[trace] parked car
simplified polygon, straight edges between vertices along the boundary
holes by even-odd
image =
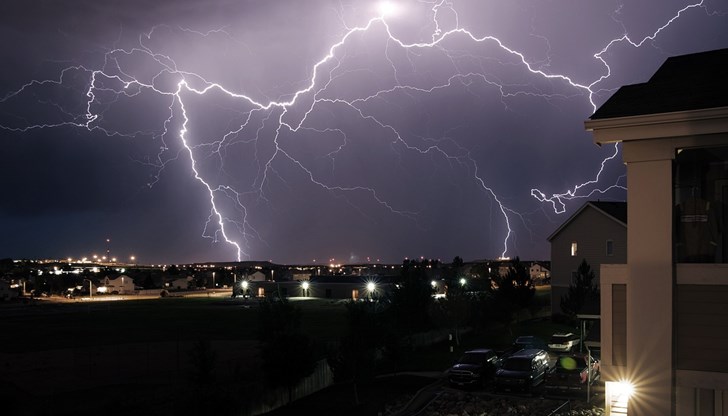
[[[571,352],[575,347],[579,345],[580,339],[578,335],[571,333],[555,333],[551,338],[548,344],[549,350],[556,352]]]
[[[598,360],[588,355],[579,354],[563,355],[557,359],[554,369],[549,372],[546,377],[545,386],[546,391],[550,393],[585,392],[588,385],[594,384],[600,377],[600,364]]]
[[[521,336],[517,337],[513,344],[514,352],[519,350],[526,349],[539,349],[546,350],[548,347],[544,340],[538,337],[529,335],[527,336]]]
[[[533,387],[542,383],[549,368],[549,357],[547,352],[542,349],[525,349],[516,352],[504,360],[501,368],[496,371],[495,378],[495,389],[518,390],[528,391]]]
[[[482,385],[487,381],[492,380],[496,371],[501,365],[501,360],[497,353],[491,349],[476,349],[464,353],[448,371],[448,379],[451,385],[464,386]]]

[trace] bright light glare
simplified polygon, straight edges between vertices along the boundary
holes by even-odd
[[[308,281],[304,281],[302,284],[302,288],[305,290],[308,290],[309,288],[309,283]]]
[[[465,278],[461,278],[459,281],[459,282],[461,286],[465,286],[467,282]]]
[[[242,281],[241,285],[243,289],[247,289],[248,287],[248,281],[244,281],[246,280]]]
[[[615,396],[621,396],[627,399],[634,393],[634,388],[633,384],[627,381],[623,381],[613,384]]]
[[[366,286],[367,290],[370,292],[374,292],[376,290],[376,286],[374,282],[368,282]]]
[[[378,3],[377,8],[380,16],[385,17],[391,17],[395,16],[399,14],[401,10],[401,6],[391,1],[383,0]]]
[[[434,280],[432,281],[431,282],[431,286],[434,288],[438,287],[437,286],[437,282]]]

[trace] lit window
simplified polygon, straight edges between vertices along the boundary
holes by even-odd
[[[572,257],[577,256],[577,244],[576,242],[572,242],[571,245],[571,255]]]
[[[613,240],[606,240],[606,255],[609,256],[613,256],[614,254],[614,245]]]

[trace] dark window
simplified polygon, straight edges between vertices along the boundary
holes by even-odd
[[[694,263],[728,263],[728,235],[725,231],[725,227],[728,222],[728,145],[723,147],[679,149],[674,164],[674,175],[673,192],[675,224],[675,255],[677,262]]]
[[[609,256],[613,256],[614,254],[614,244],[613,240],[606,240],[606,255]]]
[[[626,284],[616,284],[612,286],[612,364],[616,366],[626,366],[627,362],[626,351],[626,324],[627,320],[626,301]]]

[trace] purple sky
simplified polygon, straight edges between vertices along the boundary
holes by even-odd
[[[467,260],[512,256],[537,260],[549,258],[548,235],[587,199],[624,200],[626,183],[620,154],[606,162],[597,183],[580,184],[596,180],[604,159],[615,155],[615,147],[596,147],[582,122],[621,85],[646,81],[668,56],[728,47],[728,1],[706,1],[689,8],[690,1],[503,1],[392,1],[398,12],[381,16],[377,1],[222,0],[102,1],[4,0],[0,8],[0,134],[3,150],[0,154],[0,258],[89,257],[109,249],[121,260],[134,254],[142,264],[253,259],[280,263],[398,261],[405,257],[434,257],[449,262],[456,254]],[[576,197],[543,202],[532,194],[550,196],[573,191]]]

